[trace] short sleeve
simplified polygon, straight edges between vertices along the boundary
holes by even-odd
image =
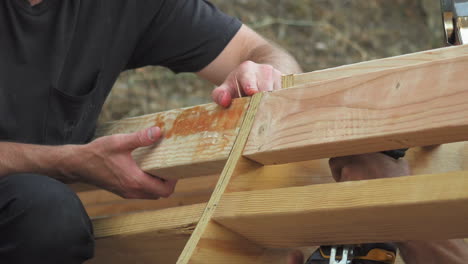
[[[237,32],[242,25],[240,21],[235,18],[229,16],[217,9],[214,5],[207,1],[203,0],[161,0],[158,6],[155,10],[151,10],[154,14],[149,23],[143,32],[128,63],[127,68],[135,68],[150,65],[158,65],[167,67],[176,72],[193,72],[200,71],[218,56]]]

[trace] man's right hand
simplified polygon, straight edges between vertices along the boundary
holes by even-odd
[[[302,252],[298,250],[294,250],[289,253],[287,259],[287,264],[303,264],[304,262],[304,256]]]
[[[117,194],[125,198],[142,199],[157,199],[161,197],[168,197],[173,193],[177,180],[164,180],[148,174],[141,170],[131,156],[131,152],[137,148],[152,145],[161,137],[161,132],[159,127],[152,127],[130,134],[118,134],[99,138],[86,145],[79,145],[73,146],[73,157],[65,160],[61,173],[67,177],[98,186]]]

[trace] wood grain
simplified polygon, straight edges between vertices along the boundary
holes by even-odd
[[[218,179],[219,175],[204,176],[179,180],[174,193],[168,198],[162,198],[155,200],[125,199],[105,190],[96,190],[83,192],[79,192],[78,195],[82,202],[89,216],[93,218],[103,217],[116,215],[124,213],[137,212],[145,210],[152,210],[189,205],[199,203],[206,203],[209,199]]]
[[[288,88],[304,84],[310,84],[314,83],[353,76],[357,76],[363,74],[385,70],[401,68],[410,65],[415,66],[438,60],[450,59],[459,57],[459,56],[468,54],[468,46],[453,46],[450,47],[435,49],[403,55],[363,62],[353,64],[345,65],[338,67],[315,71],[306,73],[289,75],[283,76],[283,88]]]
[[[96,240],[96,257],[89,263],[140,263],[144,264],[161,263],[174,263],[185,245],[203,212],[206,204],[197,204],[188,206],[161,210],[151,212],[139,213],[122,216],[99,219],[93,221]]]
[[[299,186],[334,182],[332,178],[328,165],[328,159],[322,159],[320,160],[307,161],[285,164],[264,166],[260,166],[253,170],[247,171],[243,174],[239,173],[233,176],[226,192],[277,188]],[[411,170],[414,174],[430,174],[464,170],[468,170],[468,142],[455,142],[446,144],[412,148],[408,150],[405,159],[409,162]],[[193,178],[183,179],[178,182],[175,192],[170,198],[156,201],[154,209],[165,208],[157,206],[156,203],[171,200],[168,204],[188,205],[182,200],[190,197],[193,194],[204,194],[211,193],[217,181],[218,175],[212,175]],[[117,203],[127,202],[130,203],[139,203],[139,200],[124,199],[107,191],[100,189],[96,189],[89,191],[81,191],[77,194],[87,209],[90,208],[92,212],[94,206],[98,207],[102,205],[114,205],[118,207]],[[111,215],[119,212],[117,207],[115,212],[110,211]],[[96,216],[106,216],[100,215],[92,214]],[[205,199],[209,200],[209,196]]]
[[[157,200],[142,200],[124,199],[107,191],[98,189],[90,191],[78,192],[78,195],[82,201],[90,217],[94,218],[148,210],[153,210],[194,204],[208,201],[218,179],[218,175],[181,179],[176,187],[175,193],[169,198]],[[320,159],[322,160],[307,161],[277,165],[261,166],[233,175],[225,192],[244,191],[266,189],[290,187],[334,182],[328,166],[328,159]],[[468,142],[458,142],[447,144],[412,148],[408,151],[405,159],[409,162],[412,174],[432,174],[464,170],[468,170]]]
[[[225,192],[232,192],[256,190],[279,188],[328,183],[334,182],[328,164],[328,159],[321,159],[319,160],[306,161],[284,164],[260,166],[251,170],[242,173],[238,173],[232,177],[230,183]],[[421,147],[415,147],[408,150],[405,157],[409,164],[412,174],[416,175],[421,174],[432,174],[468,170],[468,142],[457,142],[445,144]]]
[[[181,254],[177,262],[178,264],[197,263],[204,260],[204,263],[213,263],[206,259],[200,260],[202,256],[198,253],[203,252],[199,247],[203,246],[199,243],[207,233],[205,231],[210,224],[212,215],[217,207],[222,194],[224,193],[232,175],[236,173],[242,165],[254,163],[241,156],[248,134],[252,127],[253,121],[263,94],[260,93],[253,96],[250,102],[247,113],[246,113],[238,136],[235,141],[232,151],[221,174],[218,182],[199,222]]]
[[[214,222],[210,222],[207,226],[202,237],[197,246],[197,250],[188,263],[194,264],[215,263],[237,264],[239,263],[248,264],[286,264],[287,250],[269,250],[258,245]]]
[[[410,176],[396,178],[305,186],[243,192],[228,193],[223,196],[213,217],[214,220],[254,242],[267,247],[294,247],[314,245],[371,242],[459,238],[468,237],[468,172],[453,172],[445,174]]]
[[[149,173],[160,177],[177,179],[198,176],[220,173],[231,150],[238,133],[242,118],[249,102],[250,98],[235,99],[229,108],[224,109],[214,104],[201,105],[193,107],[173,110],[165,112],[126,119],[108,124],[99,131],[98,135],[108,135],[120,133],[129,133],[153,126],[158,126],[163,129],[164,137],[158,144],[149,147],[139,148],[132,153],[134,158],[142,169]]]
[[[468,140],[468,76],[466,72],[468,65],[468,55],[464,47],[458,57],[452,58],[431,60],[394,68],[299,86],[265,94],[244,152],[245,156],[263,164],[275,164],[363,153],[408,147]],[[405,57],[411,62],[411,54]]]
[[[166,137],[156,146],[136,150],[132,155],[144,170],[160,177],[190,180],[185,178],[220,172],[227,160],[217,186],[189,186],[165,201],[125,201],[111,194],[94,191],[82,196],[88,210],[93,207],[97,215],[161,208],[165,209],[93,220],[97,239],[97,256],[91,263],[235,263],[284,263],[288,250],[274,248],[339,243],[375,242],[384,240],[437,239],[468,236],[468,173],[462,172],[439,175],[424,175],[381,180],[341,183],[319,184],[332,181],[326,159],[310,162],[299,161],[404,147],[468,140],[468,89],[464,69],[468,68],[468,47],[456,47],[425,52],[284,78],[286,86],[297,85],[293,88],[235,101],[231,109],[223,110],[211,104],[119,121],[106,127],[104,134],[127,133],[155,125],[163,127]],[[435,173],[466,169],[468,152],[465,142],[438,146],[411,149],[408,158],[415,173]],[[265,166],[243,157],[241,153],[264,164],[296,162],[291,164]],[[185,205],[207,200],[210,191],[214,191],[208,203]],[[250,130],[251,134],[244,150]]]

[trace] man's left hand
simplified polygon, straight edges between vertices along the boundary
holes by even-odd
[[[396,160],[388,156],[381,153],[369,153],[367,154],[363,154],[332,158],[329,161],[330,169],[335,180],[339,182],[348,181],[364,180],[381,178],[398,177],[408,175],[410,175],[410,169],[407,161],[403,159]]]
[[[245,61],[229,74],[225,81],[220,86],[213,90],[212,95],[213,100],[220,106],[227,107],[231,104],[233,98],[235,98],[246,95],[249,96],[262,91],[272,91],[281,89],[281,72],[270,65],[266,64],[258,64],[251,61]]]

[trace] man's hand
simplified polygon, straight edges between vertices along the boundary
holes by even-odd
[[[74,158],[68,160],[66,166],[63,166],[62,174],[95,185],[113,192],[125,198],[154,199],[170,196],[173,192],[177,181],[173,180],[165,180],[149,175],[141,170],[131,156],[131,152],[137,148],[151,145],[157,141],[161,135],[161,130],[157,127],[153,127],[141,131],[129,134],[120,134],[102,137],[97,139],[86,145],[80,145],[74,146]]]
[[[298,250],[296,250],[291,252],[290,252],[287,259],[287,264],[303,264],[304,262],[304,257],[302,252]]]
[[[332,158],[329,161],[330,169],[335,180],[339,182],[382,178],[396,177],[410,175],[410,170],[407,162],[403,159],[396,160],[388,156],[381,153],[370,153],[368,154],[356,155]]]
[[[208,65],[197,73],[201,77],[216,85],[220,85],[212,93],[213,100],[218,104],[224,107],[228,107],[233,98],[246,95],[249,96],[261,91],[269,91],[276,90],[281,88],[281,74],[285,74],[298,73],[302,72],[301,68],[293,57],[287,52],[276,45],[268,41],[246,26],[244,24],[237,33],[219,55]]]
[[[245,61],[229,74],[225,81],[220,86],[213,90],[212,95],[213,100],[219,105],[227,108],[231,103],[232,99],[245,95],[250,96],[261,91],[272,91],[281,89],[281,72],[270,65],[266,64],[258,64],[251,61]]]

